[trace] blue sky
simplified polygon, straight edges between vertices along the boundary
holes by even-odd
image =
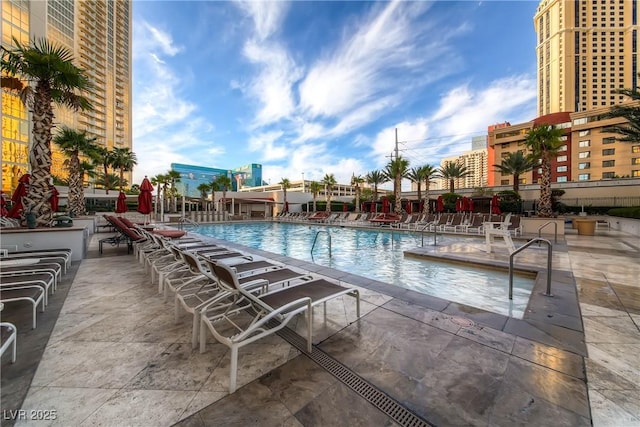
[[[133,149],[138,158],[133,182],[168,171],[172,162],[229,169],[251,163],[263,164],[263,179],[275,184],[283,178],[321,180],[326,173],[333,173],[339,182],[348,183],[352,174],[362,175],[385,166],[394,147],[396,127],[402,156],[410,160],[410,166],[439,165],[440,159],[470,150],[472,136],[486,134],[487,125],[508,121],[513,124],[531,120],[536,114],[536,62],[533,18],[538,2],[526,1],[495,1],[377,2],[351,1],[309,2],[137,1],[133,3]]]

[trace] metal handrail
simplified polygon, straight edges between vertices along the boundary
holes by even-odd
[[[198,229],[200,224],[196,222],[185,217],[183,217],[179,219],[180,229],[182,229],[183,225],[186,224],[193,226],[197,229],[197,227]]]
[[[549,221],[544,224],[538,228],[538,238],[541,238],[541,231],[547,226],[551,224],[555,225],[554,226],[554,243],[557,244],[558,240],[557,241],[558,233],[558,227],[557,222],[553,221]]]
[[[549,240],[540,238],[534,238],[522,246],[518,248],[510,254],[509,267],[509,299],[512,300],[513,298],[513,260],[515,255],[528,247],[532,244],[536,242],[543,242],[548,245],[547,262],[547,287],[546,291],[543,295],[549,296],[553,296],[551,293],[551,283],[552,261],[552,248],[553,246]]]
[[[416,231],[421,232],[421,246],[424,247],[424,236],[425,230],[432,225],[428,223],[424,225],[421,229]],[[429,233],[433,233],[434,237],[434,246],[438,245],[437,244],[437,237],[438,233],[437,232],[437,228],[433,228],[435,229],[433,231],[429,231]]]
[[[313,254],[313,251],[315,247],[318,236],[321,233],[326,233],[329,239],[329,257],[331,257],[331,249],[332,245],[331,240],[331,235],[328,231],[324,230],[321,230],[316,232],[315,236],[310,253]]]

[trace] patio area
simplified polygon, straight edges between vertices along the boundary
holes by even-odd
[[[314,348],[382,392],[428,425],[538,425],[551,423],[555,426],[640,426],[640,368],[637,362],[640,351],[640,251],[636,237],[609,230],[588,237],[569,234],[554,248],[553,299],[535,294],[527,317],[518,320],[266,252],[243,250],[357,286],[362,293],[361,318],[357,320],[352,297],[329,302],[326,315],[317,309],[314,318]],[[100,257],[97,240],[106,234],[93,235],[88,258],[73,266],[33,331],[29,326],[29,317],[7,306],[2,318],[18,325],[18,361],[12,366],[6,354],[2,360],[3,425],[88,425],[193,426],[220,425],[390,425],[399,423],[277,334],[240,349],[237,392],[228,395],[229,349],[210,338],[205,354],[191,348],[191,318],[184,315],[182,323],[174,324],[172,301],[165,303],[127,247],[107,247]],[[479,242],[457,246],[423,248],[415,254],[503,266],[509,260],[506,248],[487,255]],[[516,265],[535,270],[546,263],[545,250],[519,254]],[[34,419],[42,411],[55,415],[51,420]],[[545,282],[543,273],[539,273],[536,288]],[[293,328],[305,330],[302,317]]]

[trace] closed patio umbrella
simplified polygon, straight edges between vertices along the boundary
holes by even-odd
[[[460,212],[463,211],[463,199],[461,198],[457,198],[455,204],[455,208],[456,212]]]
[[[51,196],[49,200],[50,200],[51,208],[53,212],[57,212],[59,205],[59,193],[55,186],[51,186],[52,195]]]
[[[406,203],[406,207],[405,209],[407,214],[411,214],[412,212],[412,206],[411,201],[407,201]]]
[[[494,214],[498,215],[502,213],[501,212],[499,205],[499,199],[497,195],[494,195],[491,201],[491,213]]]
[[[128,211],[128,210],[126,202],[126,195],[122,190],[119,194],[117,199],[115,213],[124,213]]]
[[[19,183],[11,197],[13,204],[7,215],[10,218],[20,218],[21,211],[23,210],[22,199],[24,197],[27,195],[27,187],[30,178],[30,174],[25,174],[19,179]]]
[[[147,177],[145,176],[140,186],[140,193],[138,197],[138,206],[137,211],[145,216],[145,225],[147,222],[146,214],[147,216],[153,211],[152,202],[153,187]]]
[[[390,206],[389,201],[387,197],[383,197],[385,198],[382,198],[382,212],[385,213],[389,213],[389,208]]]
[[[469,212],[473,212],[474,208],[474,203],[472,198],[468,198],[468,208]]]
[[[374,213],[376,212],[376,208],[377,204],[376,202],[371,202],[370,207],[370,213]]]
[[[436,209],[437,212],[443,212],[445,208],[444,207],[444,201],[442,197],[443,196],[438,196],[437,200]]]
[[[348,211],[348,207],[346,203],[344,201],[343,203],[342,210],[343,212],[347,212]]]

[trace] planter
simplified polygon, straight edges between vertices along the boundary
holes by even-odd
[[[578,225],[577,226],[579,236],[580,235],[587,235],[591,236],[595,235],[596,220],[578,219],[580,220],[574,220],[574,224]]]

